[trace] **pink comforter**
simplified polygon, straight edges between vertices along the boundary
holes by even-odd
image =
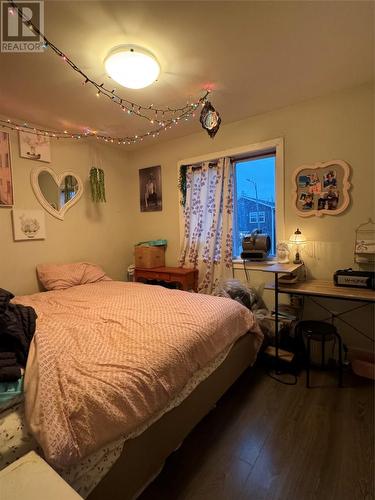
[[[31,430],[42,447],[48,461],[57,466],[63,467],[77,462],[83,457],[112,441],[132,432],[165,407],[183,388],[195,372],[205,366],[249,330],[256,334],[255,343],[260,345],[262,337],[251,312],[236,302],[228,299],[172,290],[140,284],[107,281],[27,296],[17,297],[13,301],[34,307],[38,313],[37,329],[32,343],[26,371],[26,415]]]

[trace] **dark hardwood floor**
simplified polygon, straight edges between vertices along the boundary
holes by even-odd
[[[345,388],[337,389],[335,373],[314,371],[311,382],[320,386],[306,390],[304,374],[300,376],[296,386],[282,385],[268,376],[263,367],[259,366],[247,371],[218,403],[216,407],[190,434],[179,449],[169,457],[162,472],[141,496],[141,500],[197,499],[206,500],[369,500],[374,498],[374,407],[373,384],[365,379],[360,379],[349,373],[345,375]]]

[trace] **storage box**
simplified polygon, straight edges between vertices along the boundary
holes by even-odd
[[[160,267],[165,265],[165,246],[136,246],[134,251],[135,259],[135,268],[151,268]]]

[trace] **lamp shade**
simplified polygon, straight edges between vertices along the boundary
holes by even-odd
[[[289,241],[291,244],[295,244],[300,245],[306,243],[307,241],[305,237],[299,229],[297,227],[297,230],[290,236]]]
[[[125,87],[133,89],[139,89],[151,85],[158,77],[160,73],[160,65],[154,56],[149,52],[142,48],[134,46],[121,46],[112,50],[108,55],[104,62],[105,68],[108,75],[116,82]]]

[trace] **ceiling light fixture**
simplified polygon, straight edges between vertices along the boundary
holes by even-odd
[[[104,62],[105,68],[108,75],[115,81],[126,88],[135,89],[139,89],[144,88],[152,84],[158,77],[160,73],[160,65],[154,56],[148,51],[142,48],[134,46],[120,46],[111,50]]]

